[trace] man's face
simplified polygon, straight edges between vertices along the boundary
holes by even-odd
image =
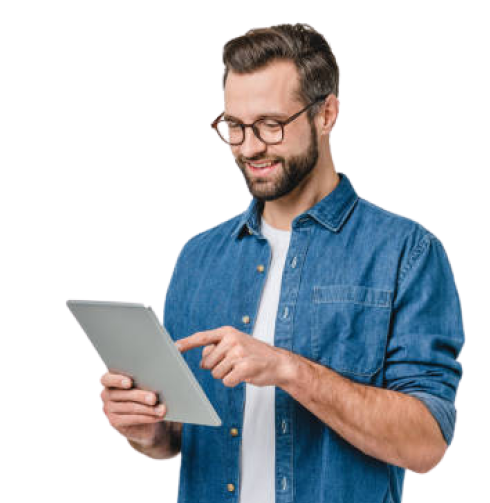
[[[231,147],[236,162],[243,174],[250,193],[259,200],[268,201],[277,199],[289,193],[307,179],[316,165],[318,158],[318,143],[314,124],[310,124],[305,112],[285,127],[283,143],[275,145],[266,145],[255,136],[251,128],[246,128],[244,141],[242,145]],[[297,70],[291,61],[279,61],[253,73],[241,75],[229,72],[225,88],[225,114],[246,123],[251,123],[264,116],[284,120],[300,110],[306,105],[293,100],[293,91],[299,86]],[[262,170],[253,168],[249,163],[259,163],[273,160],[277,163],[271,168]]]

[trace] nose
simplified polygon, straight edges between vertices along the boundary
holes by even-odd
[[[238,147],[241,155],[246,158],[253,158],[258,155],[262,154],[267,149],[267,145],[258,138],[255,134],[251,127],[246,127],[244,131],[244,140],[242,144]]]

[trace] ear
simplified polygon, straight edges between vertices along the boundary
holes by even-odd
[[[319,114],[317,118],[318,122],[317,124],[320,135],[322,136],[330,134],[336,122],[339,111],[339,99],[332,93],[327,96]]]

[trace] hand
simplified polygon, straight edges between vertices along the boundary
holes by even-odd
[[[282,348],[277,348],[254,338],[249,335],[230,326],[225,326],[212,330],[197,332],[190,336],[177,341],[176,345],[181,352],[200,346],[205,346],[202,352],[201,368],[210,369],[214,378],[222,379],[224,386],[233,387],[243,381],[258,386],[272,386],[282,384],[287,368],[290,353]]]
[[[103,409],[111,425],[129,440],[133,441],[145,447],[155,445],[163,433],[164,427],[162,423],[166,413],[165,404],[156,405],[157,399],[156,394],[133,387],[132,379],[124,376],[108,372],[102,376],[101,382],[104,386],[101,396],[104,404]]]

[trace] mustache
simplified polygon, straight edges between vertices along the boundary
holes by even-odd
[[[236,158],[236,162],[243,165],[247,163],[252,163],[271,162],[269,161],[284,163],[284,160],[281,158],[274,159],[268,158],[252,158],[248,159],[242,158]]]

